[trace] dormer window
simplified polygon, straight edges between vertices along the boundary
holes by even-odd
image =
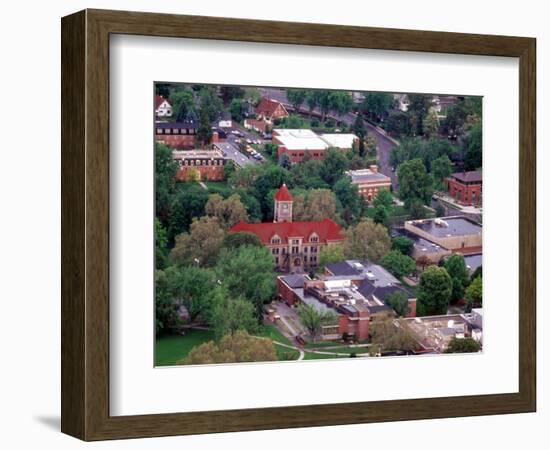
[[[319,237],[315,233],[310,236],[310,242],[315,243],[319,242]]]
[[[278,235],[274,235],[271,239],[271,243],[277,245],[275,244],[280,244],[281,242],[281,240],[279,236]]]

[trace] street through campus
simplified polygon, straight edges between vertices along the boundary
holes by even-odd
[[[377,141],[377,158],[379,162],[379,171],[390,178],[395,189],[397,186],[397,175],[395,171],[392,171],[390,160],[392,149],[397,145],[394,140],[387,136],[384,131],[365,120],[365,124],[369,133],[375,137]],[[287,109],[294,111],[294,107],[289,103],[285,89],[273,88],[258,88],[262,95],[281,102]],[[337,115],[331,113],[326,116],[335,119],[344,123],[349,126],[353,125],[356,119],[356,114],[350,112],[344,115]],[[306,115],[311,114],[308,108],[300,108],[299,113]],[[317,108],[312,111],[312,115],[320,116],[320,112]]]

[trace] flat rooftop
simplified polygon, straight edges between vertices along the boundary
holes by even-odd
[[[439,245],[421,237],[404,229],[394,229],[394,233],[392,233],[392,237],[402,236],[407,238],[411,240],[416,250],[421,252],[430,254],[437,253],[442,251],[446,251],[447,249]]]
[[[276,138],[289,150],[326,150],[329,146],[326,142],[310,129],[276,129],[273,131],[277,134]]]
[[[465,263],[470,273],[473,273],[476,269],[482,265],[482,254],[480,253],[478,254],[468,255],[464,256]]]
[[[367,279],[376,287],[383,287],[400,283],[391,273],[381,266],[366,260],[347,260],[336,263],[327,265],[326,269],[335,276],[329,279],[340,278],[344,278],[357,277],[363,279]]]
[[[456,172],[451,174],[451,177],[456,179],[464,183],[481,183],[482,181],[482,171],[467,171],[465,172]]]
[[[352,179],[353,183],[378,182],[387,182],[391,183],[391,178],[379,172],[375,172],[369,169],[363,169],[359,170],[355,170],[346,172]]]
[[[409,222],[416,227],[433,236],[438,237],[460,236],[481,234],[482,230],[482,226],[463,217],[444,217],[442,218],[417,220]]]
[[[203,158],[223,158],[223,154],[217,150],[183,150],[181,151],[172,151],[172,155],[174,159],[182,159]]]
[[[357,137],[355,134],[345,133],[326,133],[318,135],[331,147],[341,148],[346,149],[351,149]]]

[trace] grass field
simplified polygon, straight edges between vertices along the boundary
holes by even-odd
[[[198,330],[192,329],[187,331],[185,335],[169,335],[157,337],[155,345],[155,366],[177,365],[177,362],[185,358],[191,350],[194,347],[214,339],[214,332],[207,330]]]
[[[327,359],[348,358],[348,356],[331,355],[314,353],[309,352],[305,352],[304,360],[312,360]]]
[[[185,358],[193,348],[203,343],[214,340],[214,332],[207,330],[202,330],[190,329],[183,335],[171,335],[161,336],[156,339],[155,350],[155,366],[162,366],[175,365],[181,360]],[[265,325],[257,335],[262,337],[266,337],[285,344],[293,345],[274,325]],[[275,345],[279,360],[285,361],[298,359],[299,355],[298,351]]]

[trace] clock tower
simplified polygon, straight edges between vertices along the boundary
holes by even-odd
[[[280,188],[275,195],[274,212],[274,222],[292,222],[292,212],[293,198],[285,183]]]

